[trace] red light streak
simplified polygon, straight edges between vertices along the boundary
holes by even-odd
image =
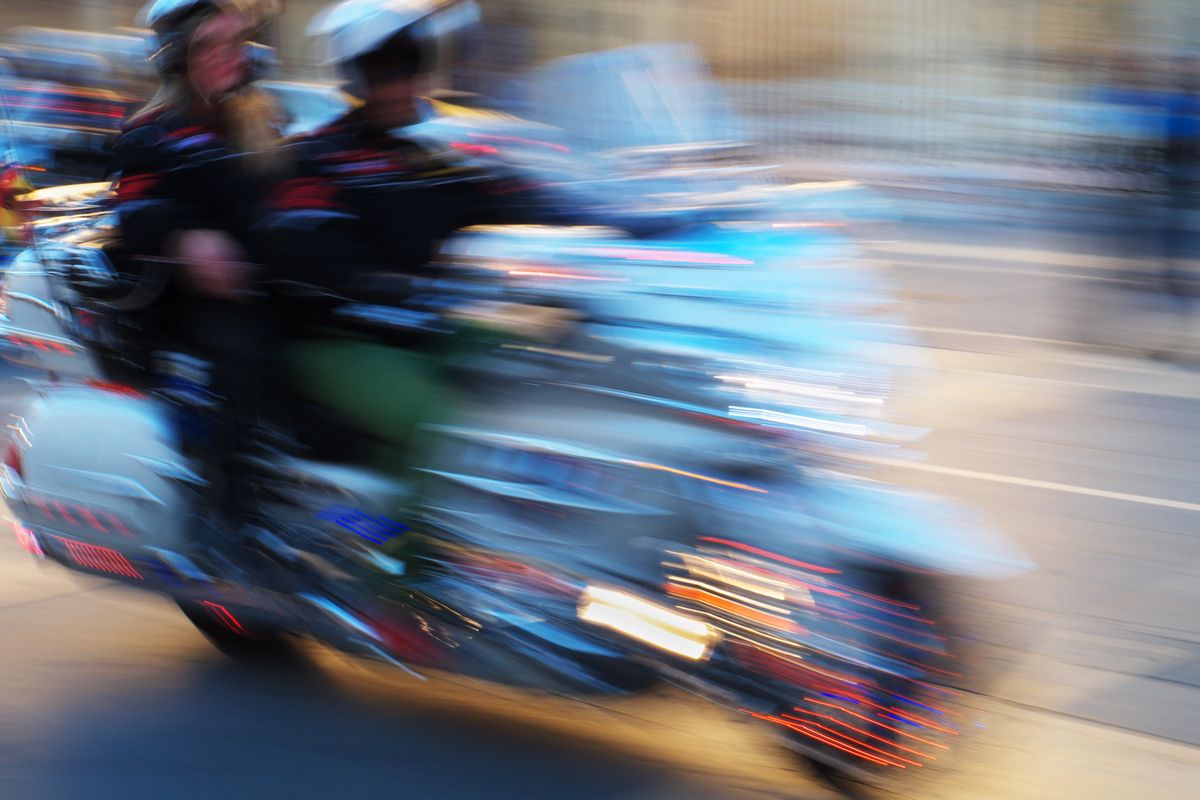
[[[922,718],[907,712],[902,711],[893,706],[887,709],[888,712],[914,723],[944,733],[957,736],[958,732],[952,729],[947,729]]]
[[[805,629],[788,619],[761,611],[729,599],[723,598],[709,592],[689,587],[680,586],[676,584],[667,584],[666,589],[668,594],[685,599],[696,601],[733,614],[762,624],[774,629],[796,634],[804,633]]]
[[[514,136],[506,136],[491,134],[471,133],[471,137],[478,140],[501,142],[519,144],[525,144],[552,149],[558,152],[566,153],[570,152],[570,148],[566,146],[556,143]]]
[[[887,608],[883,608],[870,603],[862,598],[850,596],[850,593],[841,595],[852,602],[895,616],[928,625],[934,625],[933,621],[925,617],[909,615],[902,612]],[[881,598],[874,598],[883,601],[892,605],[901,605],[909,608],[908,604],[903,604],[898,601],[888,600]],[[857,592],[861,594],[858,590],[850,590],[853,592]],[[921,610],[918,607],[914,610]]]
[[[455,142],[451,144],[452,148],[471,155],[497,155],[499,152],[498,148],[487,145],[482,145],[459,142]]]
[[[224,627],[233,632],[240,635],[246,635],[246,630],[231,612],[223,605],[209,601],[202,601],[202,605],[208,607],[210,611]]]
[[[886,707],[861,696],[856,699],[866,705],[884,712],[893,714],[911,722],[928,727],[937,731],[957,736],[958,732],[954,730],[941,727],[909,712],[904,712],[900,711],[894,707]]]
[[[858,714],[848,709],[808,697],[804,697],[805,701],[836,710],[853,716],[871,724],[876,725],[899,734],[923,743],[945,750],[949,750],[948,746],[917,736],[913,734],[888,725],[880,721]]]
[[[772,722],[804,734],[810,737],[848,753],[881,766],[896,766],[904,769],[902,764],[897,764],[866,752],[843,744],[825,735],[819,733],[804,725],[773,716],[761,714],[746,710],[742,710],[756,718]]]
[[[13,344],[24,347],[31,347],[43,352],[53,350],[56,352],[64,354],[72,354],[71,348],[61,343],[49,341],[31,337],[26,337],[15,335],[9,335],[8,338]]]
[[[810,710],[794,709],[801,713],[808,714],[843,726],[862,735],[878,740],[893,747],[918,756],[932,760],[936,760],[935,756],[906,747],[884,737],[856,728],[848,723],[829,715],[821,714]],[[918,762],[914,762],[892,754],[887,754],[916,766],[922,766]],[[806,722],[785,713],[780,716],[787,719],[794,719],[798,722]],[[826,730],[831,730],[826,726],[815,722],[810,723],[816,725]],[[870,746],[865,743],[860,743],[864,746]]]
[[[821,734],[804,724],[796,723],[789,723],[788,726],[817,740],[833,746],[852,754],[885,766],[892,766],[904,769],[904,764],[894,762],[881,756],[874,755],[851,745],[844,744],[826,734]],[[869,748],[875,750],[877,748]]]
[[[820,566],[790,558],[766,550],[742,543],[715,537],[700,537],[700,541],[715,543],[761,556],[803,569],[824,574],[840,574],[841,570]]]
[[[120,395],[125,396],[138,398],[145,397],[142,392],[130,386],[124,384],[93,379],[89,379],[86,383],[90,387],[98,390]]]
[[[899,761],[909,765],[919,767],[924,766],[919,762],[913,761],[857,739],[844,733],[817,722],[790,717],[784,713],[781,717],[792,720],[802,726],[812,725],[825,731],[831,736],[838,737],[849,742],[855,746],[864,748],[873,752],[880,753],[882,757]],[[882,739],[886,743],[890,743],[887,739]]]

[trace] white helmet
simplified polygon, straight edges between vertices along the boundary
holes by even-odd
[[[149,58],[163,74],[180,71],[186,50],[186,42],[198,23],[215,13],[226,9],[240,11],[250,18],[254,27],[259,27],[278,14],[278,0],[150,0],[138,15],[137,23],[154,31],[154,49]],[[272,61],[273,56],[266,54],[262,45],[257,45],[247,54],[254,68]]]
[[[309,35],[325,39],[326,63],[340,66],[352,80],[359,78],[353,63],[361,58],[383,48],[401,34],[406,34],[417,43],[432,45],[455,32],[476,23],[480,18],[479,6],[472,0],[342,0],[315,16],[308,29]]]
[[[207,0],[150,0],[138,15],[138,25],[154,29],[156,33],[161,33],[163,27],[169,25],[173,18],[182,18],[203,6],[214,7],[219,6],[219,1]]]
[[[154,48],[149,59],[161,73],[168,74],[180,71],[185,57],[186,41],[199,21],[227,7],[239,7],[237,0],[151,0],[138,15],[138,24],[154,30]]]

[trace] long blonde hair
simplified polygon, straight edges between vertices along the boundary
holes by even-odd
[[[250,84],[220,100],[213,108],[217,128],[227,136],[234,151],[248,155],[247,162],[254,173],[261,175],[276,173],[284,167],[280,132],[273,126],[279,119],[278,108],[268,94]],[[172,75],[165,77],[155,94],[138,110],[129,117],[128,126],[134,127],[170,109],[187,109],[197,102],[196,96],[183,76]]]

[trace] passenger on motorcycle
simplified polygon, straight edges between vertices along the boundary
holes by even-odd
[[[140,319],[155,351],[187,353],[195,359],[172,358],[170,363],[198,365],[186,377],[197,393],[209,399],[204,438],[191,442],[226,512],[237,513],[235,452],[248,420],[255,416],[265,358],[275,334],[269,310],[255,290],[254,263],[259,260],[250,230],[257,206],[276,177],[280,159],[265,101],[255,89],[245,42],[257,21],[242,5],[231,0],[154,0],[143,12],[144,21],[154,32],[155,51],[151,57],[163,80],[160,89],[145,107],[132,115],[115,145],[109,172],[115,180],[115,205],[128,266],[143,264],[169,272],[164,293]],[[154,381],[178,386],[182,375],[164,376],[160,358]]]
[[[471,19],[473,5],[433,0],[349,0],[335,4],[315,19],[311,31],[325,40],[329,61],[337,66],[361,104],[340,119],[288,145],[289,161],[295,164],[295,176],[277,186],[268,199],[259,229],[276,277],[337,295],[380,303],[380,287],[386,282],[386,302],[401,305],[419,290],[420,278],[434,275],[432,261],[442,240],[458,229],[475,224],[527,222],[540,217],[524,187],[489,178],[443,154],[430,152],[404,135],[404,127],[418,120],[420,95],[430,87],[441,44],[457,28]],[[413,341],[405,348],[340,330],[321,312],[302,316],[300,337],[289,348],[298,391],[376,444],[373,460],[392,468],[402,460],[418,424],[438,418],[451,403],[439,374],[441,354],[431,342]],[[506,322],[529,331],[553,327],[554,311],[509,307],[502,312]]]

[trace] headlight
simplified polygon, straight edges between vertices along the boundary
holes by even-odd
[[[707,657],[717,639],[717,632],[704,622],[666,607],[618,590],[589,586],[584,591],[578,610],[578,618],[589,623],[614,630],[627,636],[673,654],[699,662]]]

